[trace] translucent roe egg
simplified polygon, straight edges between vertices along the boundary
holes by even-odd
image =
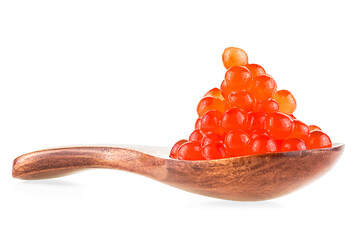
[[[253,80],[253,78],[250,72],[247,68],[239,66],[234,66],[227,70],[227,71],[225,75],[225,79],[228,87],[230,91],[236,91],[247,90],[251,87]]]
[[[286,139],[282,142],[281,149],[282,152],[295,151],[300,151],[307,150],[307,148],[305,143],[302,139],[294,138],[290,138]]]
[[[226,80],[223,80],[220,87],[221,93],[224,98],[227,99],[228,95],[231,93],[231,89],[230,89]]]
[[[250,112],[248,115],[246,127],[247,131],[250,132],[257,130],[261,130],[265,128],[265,122],[266,120],[267,114],[260,112]]]
[[[250,139],[249,135],[245,132],[241,130],[232,130],[226,134],[224,142],[228,148],[229,155],[233,157],[238,156],[246,155],[247,153],[247,145]]]
[[[203,132],[200,130],[194,130],[190,135],[189,137],[189,141],[201,142],[199,141],[201,141],[203,136]]]
[[[208,160],[215,159],[219,159],[229,157],[226,146],[221,142],[217,142],[215,143],[210,143],[203,147],[202,152],[203,157]]]
[[[253,111],[258,112],[269,113],[278,112],[279,110],[279,105],[275,100],[270,98],[270,99],[259,101],[257,101],[254,107]]]
[[[263,76],[259,76],[253,79],[253,83],[251,88],[250,91],[254,96],[257,100],[265,100],[271,98],[276,90],[277,86],[275,80],[269,76],[267,75],[261,75]]]
[[[271,134],[275,139],[284,139],[289,137],[293,130],[294,124],[293,126],[293,121],[288,115],[278,112],[274,113],[272,113],[267,116],[266,123],[266,128]]]
[[[225,67],[227,69],[234,66],[243,66],[247,64],[248,62],[248,57],[246,53],[246,52],[239,48],[235,47],[230,47],[225,49],[222,55],[222,60]]]
[[[189,141],[187,142],[182,144],[179,148],[177,152],[178,159],[181,160],[204,160],[204,158],[202,154],[202,150],[199,142],[193,142]]]
[[[262,154],[266,153],[277,152],[278,150],[275,140],[267,136],[260,136],[256,138],[250,140],[248,144],[248,152],[251,154]]]
[[[189,140],[183,139],[178,141],[177,141],[172,148],[170,152],[170,157],[176,159],[177,159],[178,156],[177,155],[178,150],[180,146],[188,141]]]
[[[283,113],[290,114],[292,114],[295,110],[297,105],[294,96],[287,90],[280,90],[276,92],[275,92],[273,96],[273,99],[277,101],[279,105],[279,111]]]
[[[201,146],[203,147],[207,145],[207,144],[214,143],[223,142],[223,136],[217,133],[212,132],[208,132],[204,134],[203,135],[203,136],[201,140]]]
[[[290,138],[298,138],[304,140],[306,140],[309,134],[309,127],[304,123],[296,119],[294,120],[293,121],[293,130],[290,136]]]
[[[223,130],[221,126],[221,122],[223,114],[220,112],[216,110],[210,110],[203,115],[200,123],[201,131],[206,132],[212,132],[220,134],[223,134]]]
[[[222,118],[221,125],[224,131],[227,133],[231,130],[235,129],[239,130],[243,130],[246,128],[247,118],[247,113],[241,109],[237,108],[232,108],[224,113]]]
[[[255,105],[255,99],[253,95],[248,91],[244,90],[240,91],[235,91],[231,92],[228,96],[228,102],[231,108],[236,107],[248,112],[248,111],[252,111]]]
[[[321,131],[322,129],[319,127],[315,125],[309,125],[309,132],[316,131],[317,130]]]
[[[210,97],[205,97],[201,99],[197,107],[197,112],[200,117],[210,110],[216,110],[223,113],[226,110],[225,101],[218,98]]]
[[[328,148],[332,146],[332,144],[331,140],[328,135],[321,131],[317,130],[316,131],[310,132],[309,136],[306,142],[307,148],[309,149]]]
[[[222,94],[220,89],[216,88],[214,88],[212,89],[205,94],[204,97],[210,97],[217,98],[221,100],[225,100]]]
[[[253,78],[258,77],[256,76],[266,75],[266,70],[265,72],[264,68],[257,64],[248,64],[244,66],[251,72]]]

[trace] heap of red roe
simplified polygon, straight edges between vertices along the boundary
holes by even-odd
[[[320,148],[327,148],[332,146],[330,138],[315,125],[307,125],[293,116],[297,104],[294,96],[287,90],[277,90],[277,83],[259,64],[248,64],[247,54],[242,49],[232,47],[225,49],[222,57],[223,63],[227,70],[225,77],[221,84],[220,89],[214,88],[207,92],[197,105],[198,118],[195,124],[195,129],[190,135],[188,140],[183,139],[174,144],[170,154],[171,158],[183,160],[205,160],[226,158],[254,154],[259,154],[276,152],[299,151]]]

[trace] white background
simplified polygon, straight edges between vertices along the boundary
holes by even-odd
[[[88,1],[68,0],[58,1],[35,1],[0,1],[0,106],[1,110],[0,153],[0,239],[264,239],[358,239],[358,158],[355,154],[358,134],[357,112],[358,106],[358,63],[359,49],[357,1],[227,1]],[[297,99],[298,107],[295,116],[307,123],[319,125],[336,142],[346,143],[345,153],[329,173],[314,183],[294,193],[274,200],[259,202],[237,202],[213,199],[185,192],[141,176],[121,171],[105,170],[93,170],[58,179],[35,181],[21,181],[11,177],[12,162],[15,157],[31,151],[67,145],[86,144],[130,144],[170,146],[179,139],[188,137],[196,119],[196,106],[203,94],[213,87],[219,87],[225,72],[221,59],[222,50],[230,46],[240,47],[248,53],[250,62],[260,64],[276,79],[279,89],[289,89]]]

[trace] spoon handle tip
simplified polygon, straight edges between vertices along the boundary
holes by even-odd
[[[40,179],[58,177],[64,176],[82,170],[90,168],[103,168],[116,169],[128,171],[141,174],[147,176],[156,178],[156,173],[158,176],[159,166],[164,164],[164,159],[159,158],[137,151],[123,148],[107,147],[71,147],[67,148],[49,149],[25,154],[15,159],[13,165],[12,173],[13,177],[23,179]]]

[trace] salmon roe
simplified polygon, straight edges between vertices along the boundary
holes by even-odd
[[[246,52],[239,48],[235,47],[230,47],[225,49],[222,55],[222,60],[224,65],[226,69],[228,69],[234,66],[243,66],[247,64],[248,62],[248,57]]]
[[[244,90],[240,91],[232,91],[228,96],[228,100],[229,106],[233,108],[236,107],[242,109],[247,112],[252,111],[255,105],[255,99],[253,95],[248,91]]]
[[[307,150],[307,148],[305,142],[303,140],[296,138],[289,138],[285,140],[284,139],[281,145],[281,150],[282,152],[295,151],[300,151]]]
[[[272,138],[268,136],[262,135],[250,140],[248,144],[248,152],[252,154],[261,154],[266,153],[277,152],[278,150],[277,144],[276,143],[273,138]]]
[[[265,100],[259,101],[255,104],[253,111],[257,112],[270,113],[278,112],[279,110],[279,104],[273,99],[269,99]]]
[[[331,139],[330,139],[328,135],[321,131],[317,130],[310,133],[306,142],[308,149],[327,148],[331,147],[332,145]]]
[[[238,130],[232,130],[228,132],[228,133],[225,137],[225,143],[228,148],[229,154],[229,155],[233,157],[237,156],[246,155],[247,153],[247,145],[250,139],[250,138],[249,134],[244,131]]]
[[[177,156],[179,160],[203,160],[204,158],[202,154],[201,149],[200,143],[196,142],[189,141],[187,142],[182,144],[179,148],[177,152]]]
[[[175,158],[176,159],[178,155],[178,150],[182,144],[186,143],[187,142],[189,141],[185,139],[182,139],[175,143],[171,150],[170,155],[171,158]]]
[[[219,111],[223,113],[224,112],[226,108],[225,105],[225,101],[218,98],[210,97],[205,97],[201,99],[197,107],[197,112],[200,117],[210,110],[215,110]]]
[[[212,143],[216,143],[223,142],[223,136],[220,135],[220,134],[212,132],[208,132],[204,134],[203,135],[201,141],[201,146],[203,147],[207,145]]]
[[[315,125],[309,125],[309,130],[310,132],[318,130],[321,131],[321,128]]]
[[[283,113],[290,114],[291,114],[295,111],[296,107],[296,101],[293,95],[287,90],[279,90],[281,91],[277,91],[273,96],[273,99],[277,101],[279,105],[279,111]]]
[[[250,90],[251,92],[257,100],[265,100],[271,98],[275,92],[277,87],[275,80],[271,77],[267,75],[263,75],[255,78],[254,77],[253,83]]]
[[[247,117],[247,113],[243,110],[239,108],[232,108],[224,113],[222,118],[221,125],[224,131],[227,132],[234,129],[243,130],[246,128]]]
[[[223,133],[221,125],[221,122],[223,114],[220,112],[216,110],[211,110],[207,112],[202,116],[200,124],[200,129],[204,132],[212,132],[220,134]]]
[[[187,139],[180,140],[173,145],[170,154],[171,158],[182,160],[207,160],[241,156],[253,154],[260,154],[278,152],[301,151],[312,149],[332,147],[332,142],[328,135],[315,125],[308,125],[296,118],[293,114],[298,106],[292,93],[285,89],[277,91],[277,84],[273,77],[265,71],[263,67],[254,63],[248,63],[248,55],[241,48],[231,47],[223,52],[222,59],[226,72],[219,88],[212,88],[202,97],[197,106],[198,117],[195,123],[194,129]]]
[[[266,75],[266,70],[265,72],[264,68],[257,64],[248,64],[244,66],[251,72],[253,78],[258,77],[256,76]]]
[[[220,142],[216,142],[218,143],[212,143],[205,145],[202,149],[202,154],[204,158],[208,160],[213,159],[218,159],[225,158],[229,156],[227,150],[226,146],[222,143]]]
[[[220,89],[216,88],[213,88],[204,95],[204,99],[206,97],[211,97],[216,98],[220,100],[225,100],[222,94]]]
[[[288,137],[294,138],[298,138],[304,140],[305,142],[309,134],[309,127],[304,123],[300,121],[295,119],[294,121],[293,119],[293,130],[290,136]]]
[[[250,72],[247,68],[239,66],[234,66],[227,70],[227,71],[225,75],[225,81],[226,79],[227,86],[230,90],[231,91],[236,91],[247,90],[252,86],[253,78]]]

